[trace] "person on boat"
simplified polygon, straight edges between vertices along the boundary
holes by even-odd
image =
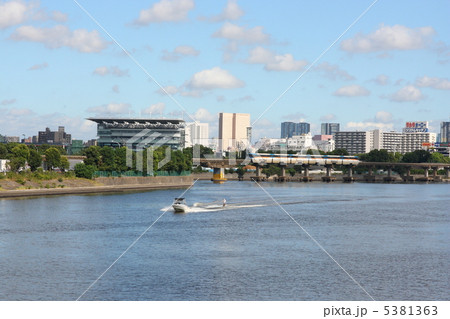
[[[224,197],[223,202],[223,207],[227,206],[226,205],[226,200]]]

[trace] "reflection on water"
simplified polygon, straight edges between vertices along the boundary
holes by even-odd
[[[369,298],[282,210],[270,200],[258,186],[249,182],[229,182],[222,184],[199,182],[185,195],[190,206],[227,199],[227,206],[210,209],[198,205],[190,210],[201,214],[174,214],[169,210],[82,298],[86,300],[365,300]],[[377,300],[449,300],[450,220],[448,206],[450,185],[440,184],[416,185],[380,184],[262,183],[263,187]],[[21,200],[0,200],[0,300],[74,300],[143,232],[153,223],[182,191],[168,190],[115,195],[50,197]]]

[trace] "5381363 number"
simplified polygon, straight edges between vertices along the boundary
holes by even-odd
[[[402,316],[409,315],[407,316],[412,316],[417,315],[415,316],[427,315],[434,316],[438,314],[438,311],[437,306],[384,306],[384,315],[389,315],[394,316],[398,315]]]

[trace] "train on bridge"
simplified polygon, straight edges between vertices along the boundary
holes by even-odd
[[[359,164],[359,160],[357,156],[329,155],[318,155],[286,154],[277,154],[255,153],[250,153],[249,156],[252,163],[260,165],[271,164],[275,164],[286,165],[290,164],[299,165],[322,165],[320,166],[336,164],[337,165],[350,165],[354,166]]]

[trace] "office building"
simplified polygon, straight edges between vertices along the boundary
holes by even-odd
[[[57,131],[51,131],[48,127],[43,131],[39,131],[38,134],[38,138],[37,140],[38,144],[50,144],[63,145],[67,145],[71,144],[71,134],[66,133],[64,127],[65,126],[59,126]]]
[[[97,146],[106,146],[117,147],[126,146],[130,148],[145,148],[153,146],[157,147],[162,146],[169,146],[173,149],[183,149],[185,140],[185,121],[177,119],[133,119],[89,118],[87,119],[97,123],[97,133],[98,137],[97,142]]]
[[[440,127],[440,137],[439,141],[442,143],[450,143],[450,122],[441,122]]]
[[[334,135],[335,133],[340,131],[340,124],[338,123],[322,123],[321,126],[321,134],[324,135]]]
[[[238,113],[219,113],[219,151],[223,152],[226,151],[244,150],[251,142],[251,133],[250,114]]]
[[[290,122],[282,122],[281,125],[281,138],[290,138],[294,136],[297,136],[310,133],[310,124],[308,123],[302,122],[298,123]]]
[[[209,123],[204,123],[194,122],[192,123],[187,123],[185,130],[185,147],[191,147],[195,145],[202,145],[208,148],[210,143],[209,138]]]

